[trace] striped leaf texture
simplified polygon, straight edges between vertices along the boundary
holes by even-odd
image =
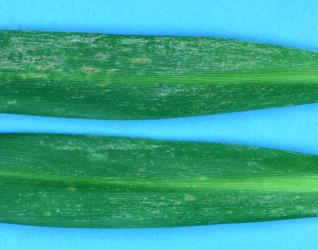
[[[181,226],[239,222],[260,221],[317,216],[318,180],[318,156],[309,155],[262,148],[212,143],[164,141],[159,140],[71,135],[37,134],[1,134],[0,139],[0,222],[63,227],[158,227]]]
[[[303,50],[265,44],[215,38],[197,37],[134,36],[28,31],[0,31],[0,113],[28,114],[50,116],[107,119],[149,119],[179,117],[239,111],[318,102],[318,53]]]

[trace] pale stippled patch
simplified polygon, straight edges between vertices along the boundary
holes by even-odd
[[[44,216],[47,216],[48,217],[52,215],[53,214],[49,211],[45,211],[47,212],[44,212]]]
[[[185,194],[184,200],[187,201],[195,201],[195,197],[193,195],[189,194]]]
[[[141,58],[132,58],[131,61],[133,64],[140,64],[142,65],[147,64],[148,64],[152,61],[148,58],[144,57],[139,57]]]
[[[76,187],[72,186],[70,186],[66,189],[71,192],[75,192],[77,190]]]
[[[89,66],[84,66],[83,68],[82,66],[82,71],[86,73],[96,73],[97,71],[97,69],[93,67]]]

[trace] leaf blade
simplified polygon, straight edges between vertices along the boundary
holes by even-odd
[[[318,156],[260,148],[212,143],[178,142],[153,140],[88,136],[25,134],[1,135],[0,146],[0,185],[2,191],[0,195],[0,221],[5,222],[38,225],[70,227],[149,227],[202,225],[220,223],[256,221],[316,216],[318,212],[316,208],[318,191]]]
[[[2,56],[0,62],[0,112],[7,113],[51,116],[105,119],[152,119],[201,115],[312,103],[318,102],[318,53],[309,51],[265,44],[213,38],[197,37],[171,37],[125,36],[76,33],[33,32],[23,31],[0,31],[0,52]]]

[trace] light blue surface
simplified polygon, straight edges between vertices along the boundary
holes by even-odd
[[[311,104],[284,108],[264,109],[264,110],[240,112],[187,118],[164,119],[160,120],[118,121],[111,121],[80,119],[55,118],[19,115],[0,114],[0,133],[24,132],[39,133],[89,134],[93,135],[116,136],[141,137],[147,138],[177,140],[192,141],[222,142],[236,144],[242,144],[282,149],[314,154],[318,154],[318,104]]]
[[[0,250],[7,250],[81,250],[182,250],[217,250],[221,249],[232,250],[304,250],[308,249],[313,250],[317,250],[318,219],[308,219],[270,222],[220,225],[182,228],[160,229],[115,229],[111,230],[81,229],[46,228],[9,225],[2,225],[0,228]]]
[[[131,34],[204,35],[245,39],[318,50],[318,1],[248,0],[235,1],[231,0],[172,0],[81,0],[65,1],[59,0],[34,1],[0,0],[0,29],[30,29],[97,32]],[[169,229],[115,230],[64,229],[32,227],[0,224],[0,250],[46,250],[57,249],[61,250],[134,249],[199,249],[296,249],[317,249],[318,219],[300,219],[295,220],[259,223],[255,223]],[[61,120],[48,118],[20,117],[12,115],[0,115],[0,131],[4,132],[21,131],[64,132],[81,133],[85,128],[88,133],[141,136],[157,138],[208,141],[219,141],[271,147],[318,154],[318,104],[266,110],[172,120],[163,120],[154,122],[100,121]]]
[[[14,28],[69,31],[105,32],[109,33],[136,34],[200,35],[229,37],[268,42],[312,49],[318,49],[318,37],[317,33],[318,27],[318,4],[316,0],[295,0],[291,1],[285,0],[242,0],[238,1],[232,0],[146,0],[42,0],[0,0],[0,28]]]

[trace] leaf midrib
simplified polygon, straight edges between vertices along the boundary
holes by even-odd
[[[76,186],[104,188],[117,187],[145,189],[168,189],[190,191],[239,191],[272,192],[294,192],[298,193],[309,192],[318,192],[318,175],[306,176],[270,176],[236,177],[221,178],[223,177],[207,178],[198,177],[196,178],[174,179],[165,180],[155,179],[151,180],[139,179],[117,179],[111,178],[99,179],[87,177],[56,176],[47,174],[39,174],[21,173],[4,171],[0,171],[0,178],[10,182],[10,178],[14,183],[27,184],[42,184],[54,186]]]

